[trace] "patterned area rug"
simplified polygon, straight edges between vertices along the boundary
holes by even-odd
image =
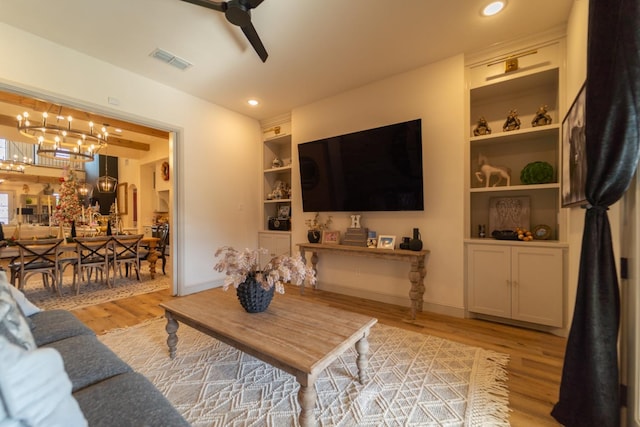
[[[508,355],[469,346],[384,325],[378,323],[371,329],[368,377],[366,385],[360,385],[357,380],[356,353],[354,349],[348,350],[324,371],[316,382],[318,398],[315,409],[316,418],[321,426],[492,426],[508,425],[508,394],[505,367],[508,362]],[[184,325],[178,329],[178,353],[173,361],[168,356],[164,319],[158,319],[138,326],[105,334],[99,338],[133,367],[152,381],[194,427],[215,426],[299,426],[297,416],[300,408],[297,399],[299,386],[294,377]]]
[[[70,273],[66,273],[63,281],[62,298],[49,288],[45,288],[42,281],[34,276],[28,280],[23,290],[27,298],[33,303],[42,309],[64,309],[71,310],[115,300],[169,288],[171,284],[170,276],[156,273],[155,279],[151,279],[150,274],[143,269],[140,276],[142,281],[137,280],[134,274],[128,278],[122,278],[118,275],[116,279],[111,278],[113,287],[109,288],[99,281],[90,283],[82,282],[80,286],[80,292],[78,296],[72,286],[72,277]]]

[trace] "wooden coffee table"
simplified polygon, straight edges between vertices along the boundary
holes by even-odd
[[[249,314],[240,306],[233,288],[226,291],[218,288],[174,299],[159,305],[165,309],[167,338],[170,358],[176,356],[178,322],[183,323],[295,376],[300,385],[298,397],[301,408],[299,422],[301,426],[312,426],[317,424],[313,413],[317,396],[314,384],[320,373],[348,348],[354,345],[357,352],[358,381],[364,383],[366,374],[368,346],[367,336],[378,319],[307,301],[301,296],[291,292],[282,295],[276,294],[268,309],[264,313]]]

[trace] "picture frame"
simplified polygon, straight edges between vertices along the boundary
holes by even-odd
[[[583,204],[586,200],[585,190],[587,169],[586,154],[585,113],[586,95],[586,81],[581,88],[562,122],[562,170],[561,179],[562,201],[562,207],[574,206]]]
[[[395,246],[396,236],[392,235],[379,235],[378,237],[377,248],[382,249],[391,249],[391,250],[395,249]]]
[[[278,209],[278,215],[277,217],[281,219],[286,219],[290,218],[291,206],[289,205],[280,205]]]
[[[518,196],[516,197],[492,197],[489,201],[489,226],[488,233],[491,237],[494,231],[500,231],[509,230],[514,231],[518,228],[526,229],[530,228],[530,196]]]
[[[322,234],[322,243],[325,244],[339,244],[340,242],[340,231],[329,231],[325,230]]]
[[[126,215],[128,208],[128,183],[124,182],[126,183],[121,183],[117,185],[117,207],[119,215]]]

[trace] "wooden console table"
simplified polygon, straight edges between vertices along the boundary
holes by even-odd
[[[312,252],[311,261],[313,268],[317,276],[318,253],[323,252],[341,255],[358,256],[372,258],[393,260],[409,262],[411,265],[409,274],[409,278],[411,285],[409,295],[411,302],[411,320],[415,320],[416,313],[422,311],[423,307],[423,297],[425,289],[424,284],[424,278],[426,275],[426,260],[431,251],[427,250],[415,251],[399,249],[383,249],[333,244],[309,243],[298,243],[300,253],[306,263],[306,252]],[[304,282],[301,286],[301,293],[304,293]]]

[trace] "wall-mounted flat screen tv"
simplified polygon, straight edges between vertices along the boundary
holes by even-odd
[[[351,212],[374,211],[420,211],[424,209],[423,186],[421,119],[409,121],[299,144],[298,149],[303,207],[303,212]]]

